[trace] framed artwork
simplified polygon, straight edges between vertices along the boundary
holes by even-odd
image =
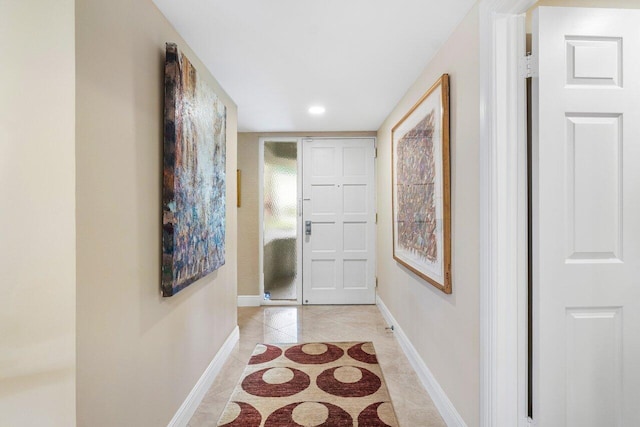
[[[171,296],[225,264],[226,178],[226,108],[214,92],[199,75],[186,56],[172,43],[166,43],[163,165],[163,218],[161,287],[163,296]]]
[[[393,254],[394,259],[420,277],[447,294],[452,293],[451,268],[451,213],[450,190],[449,107],[449,76],[444,73],[392,129],[392,170]]]

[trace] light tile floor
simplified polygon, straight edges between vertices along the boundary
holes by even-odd
[[[405,427],[419,427],[446,426],[428,394],[422,386],[407,359],[376,306],[300,306],[278,307],[274,306],[238,308],[238,322],[241,338],[189,423],[189,427],[215,426],[218,419],[245,367],[254,348],[257,343],[286,343],[328,341],[372,341],[374,345],[392,400],[400,426]]]

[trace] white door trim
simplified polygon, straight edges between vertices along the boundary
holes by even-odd
[[[518,79],[519,58],[524,55],[524,42],[525,32],[523,15],[537,0],[482,0],[479,5],[480,21],[480,292],[480,424],[484,427],[508,427],[528,425],[527,409],[527,281],[526,120],[526,112],[524,79]]]
[[[301,237],[302,229],[301,205],[302,189],[302,148],[301,144],[302,138],[294,137],[261,137],[259,140],[259,156],[258,160],[259,196],[259,291],[260,305],[300,305],[302,302],[302,241]],[[297,253],[297,265],[299,269],[298,273],[300,277],[297,284],[296,293],[297,301],[277,300],[272,301],[264,299],[264,270],[263,268],[264,246],[264,149],[266,142],[297,142],[298,164],[298,216],[300,219],[298,226]]]

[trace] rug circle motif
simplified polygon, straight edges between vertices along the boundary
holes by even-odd
[[[369,364],[376,364],[378,363],[376,355],[372,343],[369,342],[357,344],[351,347],[347,351],[348,355],[354,359],[361,362]]]
[[[357,368],[352,366],[339,366],[334,372],[334,378],[338,381],[346,384],[351,383],[355,383],[361,380],[363,376],[361,371]]]
[[[264,397],[285,397],[294,395],[308,388],[310,384],[310,379],[307,374],[299,370],[292,368],[266,368],[253,373],[245,377],[241,384],[242,389],[246,392],[255,396]],[[278,377],[282,378],[284,375],[289,376],[290,379],[282,382],[278,382]],[[284,371],[290,371],[291,374],[284,374]],[[268,379],[271,383],[267,382]]]
[[[264,427],[353,427],[354,424],[351,415],[341,408],[335,405],[324,402],[297,402],[285,406],[276,410],[266,419]],[[317,415],[310,419],[302,419],[307,412],[314,408],[313,404],[322,405],[327,409],[326,414],[326,419],[317,421]],[[303,405],[307,406],[296,410]],[[321,414],[325,413],[324,410]]]
[[[361,397],[373,394],[381,387],[382,381],[377,375],[366,369],[358,367],[352,367],[360,371],[362,377],[358,380],[353,382],[343,382],[336,378],[336,372],[340,367],[334,367],[323,372],[318,376],[316,382],[318,387],[325,392],[336,396],[345,397]],[[338,375],[343,377],[344,371]]]
[[[294,362],[302,364],[322,364],[334,362],[344,355],[344,350],[335,345],[327,343],[315,343],[313,344],[302,344],[291,347],[285,351],[285,356]],[[326,347],[326,350],[320,353],[318,350],[323,348]]]
[[[262,420],[261,413],[248,403],[240,402],[230,402],[228,411],[238,413],[233,420],[220,426],[221,427],[259,427]]]
[[[328,420],[329,416],[329,411],[328,407],[317,402],[302,402],[293,409],[291,416],[292,420],[297,423],[304,426],[315,426],[320,425]]]
[[[268,370],[262,375],[262,379],[268,384],[282,384],[287,383],[294,378],[294,374],[292,370],[287,368],[282,368],[276,367]]]
[[[305,354],[314,355],[320,355],[326,353],[328,349],[327,345],[323,343],[307,343],[302,345],[301,349]]]
[[[368,406],[363,410],[361,412],[358,417],[358,425],[370,427],[392,427],[389,423],[393,423],[395,416],[391,404],[388,402],[378,402]]]
[[[255,350],[248,363],[249,365],[265,363],[274,360],[282,354],[282,349],[276,346],[271,345],[267,344],[259,344],[256,348],[256,350],[263,350],[261,353],[255,354]]]

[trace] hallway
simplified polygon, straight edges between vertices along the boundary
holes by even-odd
[[[429,396],[420,383],[416,374],[390,330],[386,329],[386,324],[376,305],[367,306],[299,306],[283,307],[271,306],[238,308],[238,323],[240,330],[240,339],[234,350],[189,423],[189,427],[215,426],[218,419],[257,343],[285,343],[327,341],[373,341],[395,409],[400,426],[446,426]]]

